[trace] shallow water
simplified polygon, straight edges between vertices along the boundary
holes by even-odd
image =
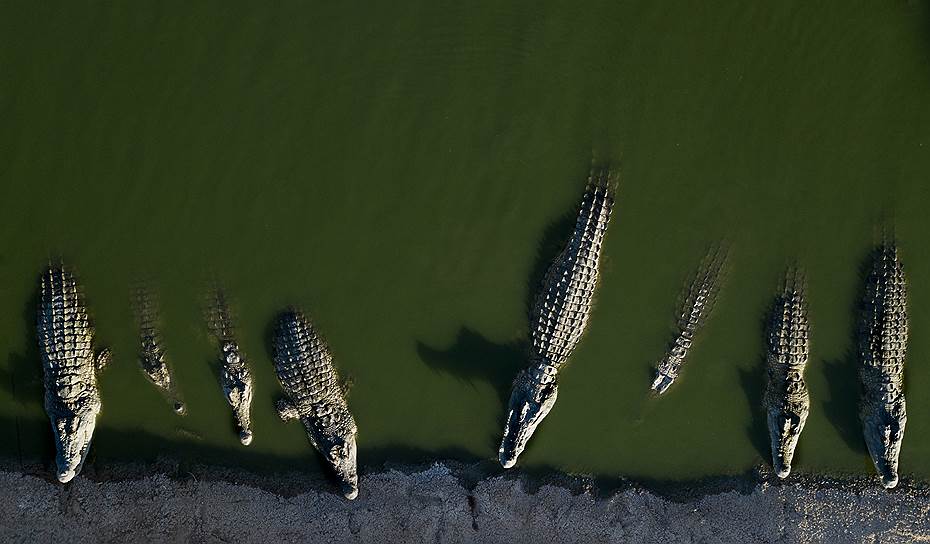
[[[434,457],[495,458],[510,381],[523,362],[527,301],[542,262],[563,236],[592,160],[618,163],[623,182],[605,247],[601,288],[588,333],[562,377],[558,403],[521,458],[521,464],[658,480],[741,472],[768,455],[761,409],[763,318],[786,264],[797,258],[807,270],[813,332],[808,378],[813,406],[796,458],[796,471],[871,472],[859,430],[851,336],[861,263],[885,226],[893,223],[909,277],[912,332],[907,370],[909,421],[901,456],[902,473],[930,477],[930,337],[930,246],[926,206],[930,165],[930,6],[925,2],[856,2],[830,7],[795,1],[727,7],[591,1],[582,9],[545,2],[461,6],[451,2],[409,2],[405,7],[318,3],[232,9],[220,2],[194,6],[6,3],[0,9],[0,308],[0,433],[0,454],[51,460],[50,430],[44,412],[31,306],[43,262],[56,253],[78,266],[97,322],[99,344],[113,346],[116,358],[101,380],[104,407],[95,441],[95,460],[153,458],[161,454],[261,469],[319,467],[300,425],[280,423],[272,409],[279,392],[270,361],[268,334],[273,317],[288,304],[300,304],[313,316],[353,384],[349,402],[358,423],[361,463]],[[652,367],[670,340],[676,297],[708,245],[723,238],[731,244],[730,270],[719,303],[678,384],[660,401],[647,396]],[[204,278],[215,272],[237,304],[241,342],[256,376],[253,445],[241,447],[211,364],[216,355],[201,318]],[[189,414],[181,419],[145,379],[138,364],[128,285],[140,273],[156,279],[167,347]]]

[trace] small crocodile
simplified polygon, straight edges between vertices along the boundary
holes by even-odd
[[[890,489],[898,484],[898,460],[907,418],[904,393],[903,375],[908,335],[906,299],[906,278],[895,244],[885,244],[875,252],[870,273],[867,277],[858,330],[859,373],[862,386],[860,414],[866,444],[884,487]]]
[[[656,367],[656,376],[650,388],[660,396],[665,393],[678,377],[686,361],[696,334],[704,325],[715,304],[722,280],[723,271],[726,260],[725,249],[718,247],[711,250],[705,257],[683,296],[677,321],[677,330],[668,351]]]
[[[49,265],[41,279],[41,298],[37,313],[37,336],[44,374],[45,408],[51,422],[56,445],[57,479],[64,484],[80,473],[89,450],[101,404],[96,375],[111,359],[110,350],[102,350],[95,355],[93,349],[94,332],[87,310],[83,291],[72,271],[63,265]]]
[[[786,478],[790,473],[794,452],[808,416],[810,405],[809,392],[803,376],[809,356],[809,325],[802,278],[796,270],[786,278],[783,291],[776,299],[769,322],[767,338],[767,386],[764,397],[771,443],[773,466],[778,478]]]
[[[236,340],[233,322],[224,290],[215,287],[212,291],[212,299],[208,306],[208,326],[221,350],[221,383],[225,397],[232,409],[239,432],[240,443],[247,446],[252,443],[253,435],[251,424],[250,413],[253,394],[253,379],[248,365]]]
[[[304,426],[310,442],[327,461],[339,480],[344,496],[351,501],[358,496],[356,424],[347,406],[329,348],[304,314],[298,309],[288,309],[278,318],[273,341],[273,356],[276,373],[285,396],[277,402],[277,411],[282,420],[299,419]]]
[[[132,300],[132,305],[139,331],[140,345],[139,360],[143,371],[149,380],[157,387],[171,400],[175,413],[184,414],[186,410],[184,404],[180,400],[175,390],[172,378],[172,374],[167,364],[163,341],[159,327],[159,310],[157,300],[146,282],[139,282],[133,287]]]
[[[548,414],[556,402],[559,372],[574,350],[586,327],[591,310],[598,277],[598,268],[602,246],[614,202],[613,181],[609,169],[598,169],[591,172],[578,213],[574,230],[567,245],[549,268],[538,293],[530,315],[531,341],[528,367],[520,372],[514,381],[502,440],[499,450],[499,459],[504,468],[513,467],[539,424]]]

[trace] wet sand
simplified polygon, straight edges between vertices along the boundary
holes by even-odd
[[[335,542],[445,542],[898,542],[930,541],[930,492],[926,484],[906,481],[889,493],[870,478],[834,479],[793,476],[787,483],[773,482],[763,473],[662,486],[618,481],[606,487],[590,478],[555,474],[491,473],[488,465],[450,462],[418,466],[391,466],[361,474],[359,499],[349,503],[322,477],[299,473],[268,476],[215,467],[180,467],[167,461],[151,466],[121,465],[103,470],[90,467],[69,486],[57,485],[42,467],[5,467],[0,473],[0,542]]]

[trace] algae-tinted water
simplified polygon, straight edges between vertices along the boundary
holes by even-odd
[[[894,225],[911,284],[911,340],[907,370],[909,421],[901,457],[902,472],[930,478],[930,225],[926,212],[930,166],[930,10],[926,2],[747,3],[731,7],[640,2],[483,2],[475,4],[430,1],[386,4],[313,2],[234,6],[225,3],[5,3],[0,9],[0,386],[0,454],[51,459],[50,431],[42,409],[41,375],[32,326],[38,274],[50,255],[62,255],[79,267],[96,320],[100,344],[113,346],[116,358],[101,380],[104,406],[94,446],[96,460],[154,458],[161,454],[263,469],[318,467],[300,425],[279,422],[272,409],[278,390],[270,361],[268,333],[275,312],[294,302],[312,314],[353,384],[349,401],[360,428],[361,463],[445,456],[491,459],[496,455],[509,383],[522,362],[527,300],[540,264],[564,236],[592,160],[619,163],[623,181],[604,252],[602,283],[590,329],[562,378],[558,403],[521,458],[521,464],[661,480],[740,472],[767,455],[761,408],[762,319],[787,263],[798,258],[807,270],[813,332],[808,376],[813,405],[796,461],[797,471],[871,472],[858,427],[852,333],[861,262],[886,225]],[[660,401],[647,396],[652,367],[670,339],[677,293],[711,242],[729,239],[732,260],[721,298],[678,384]],[[241,343],[255,371],[254,444],[241,447],[215,376],[214,353],[201,318],[204,281],[211,273],[220,278],[238,307]],[[140,274],[154,279],[161,302],[166,346],[190,414],[179,419],[139,371],[128,286]]]

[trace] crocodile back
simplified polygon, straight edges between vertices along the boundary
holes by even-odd
[[[39,349],[43,367],[46,393],[46,407],[49,414],[64,415],[99,409],[100,402],[96,384],[95,359],[92,346],[93,331],[86,307],[83,291],[72,271],[60,265],[48,267],[41,278],[41,298],[37,314],[37,332]]]
[[[274,359],[275,369],[283,390],[293,405],[299,407],[328,402],[343,402],[338,377],[333,366],[333,359],[330,351],[325,342],[303,313],[298,310],[288,310],[279,317],[274,336]]]
[[[768,346],[768,355],[770,364],[778,365],[798,371],[802,371],[808,361],[809,353],[809,327],[806,302],[802,291],[793,287],[787,287],[777,301],[770,320],[767,340]]]
[[[614,202],[609,171],[604,170],[591,174],[578,214],[574,230],[567,245],[548,270],[531,313],[531,323],[532,355],[544,363],[558,367],[568,359],[584,332],[590,313],[598,277],[598,268],[602,246]]]
[[[872,268],[867,278],[859,327],[859,354],[861,363],[865,370],[877,371],[887,379],[900,386],[906,352],[908,336],[908,329],[906,301],[906,280],[903,267],[898,257],[897,248],[893,245],[886,245],[877,251]]]
[[[677,321],[677,326],[680,333],[685,333],[690,338],[705,324],[716,303],[722,281],[723,273],[727,258],[726,250],[719,245],[709,250],[683,294],[680,304],[680,310]]]
[[[800,284],[789,280],[783,292],[776,301],[769,320],[767,339],[767,360],[768,376],[767,403],[771,406],[791,407],[793,412],[804,411],[809,402],[809,394],[803,375],[809,356],[809,324],[806,300]]]
[[[158,302],[150,288],[145,283],[140,283],[133,288],[132,299],[132,305],[139,329],[140,345],[140,360],[146,373],[151,375],[159,372],[164,365],[165,359],[165,351],[161,335],[159,331],[159,313]]]

